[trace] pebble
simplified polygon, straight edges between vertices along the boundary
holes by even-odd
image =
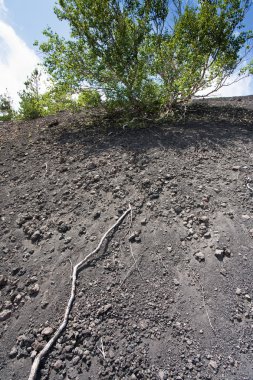
[[[236,291],[236,295],[241,295],[241,291],[242,292],[240,288],[237,288]]]
[[[63,361],[59,359],[53,364],[53,368],[57,370],[60,370],[63,366]]]
[[[9,357],[12,358],[16,357],[16,356],[18,352],[17,348],[15,345],[11,350],[9,354]]]
[[[29,294],[32,296],[34,296],[38,294],[40,289],[39,285],[37,284],[34,285],[29,287]]]
[[[2,275],[0,275],[0,288],[2,288],[6,286],[8,282],[6,277],[5,277]]]
[[[205,256],[202,252],[198,252],[194,254],[195,259],[200,262],[205,261]]]
[[[11,314],[11,311],[6,309],[4,310],[0,313],[0,321],[4,321],[10,318]]]
[[[41,334],[43,334],[41,335],[47,337],[53,334],[53,328],[51,327],[47,327],[43,329]]]
[[[209,363],[209,365],[212,369],[217,370],[218,369],[218,365],[216,361],[212,360],[210,360]]]
[[[216,255],[217,259],[222,260],[224,256],[224,254],[223,250],[219,249],[216,249],[215,253],[215,257]]]
[[[34,232],[31,237],[31,241],[34,243],[41,239],[42,237],[42,236],[39,230],[38,230]]]

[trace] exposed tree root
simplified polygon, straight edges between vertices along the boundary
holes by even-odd
[[[42,350],[38,354],[35,358],[33,362],[28,380],[36,380],[38,372],[42,359],[47,355],[49,351],[65,329],[67,325],[69,316],[75,299],[76,283],[78,273],[89,259],[98,252],[109,233],[119,225],[123,220],[127,214],[131,212],[131,206],[129,203],[129,207],[122,215],[113,226],[108,229],[102,237],[98,245],[95,250],[90,253],[81,261],[74,266],[72,272],[72,281],[71,292],[70,296],[65,312],[64,318],[61,324],[55,333]]]

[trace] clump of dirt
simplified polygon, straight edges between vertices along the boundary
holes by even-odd
[[[0,253],[1,257],[0,288],[0,379],[23,380],[28,378],[33,359],[51,337],[61,322],[70,293],[72,267],[96,247],[103,234],[131,204],[134,218],[127,217],[98,253],[87,265],[78,276],[76,299],[67,328],[42,364],[38,379],[94,379],[222,380],[252,380],[253,366],[253,307],[252,303],[253,235],[253,97],[221,99],[193,103],[177,123],[149,120],[146,128],[133,129],[130,123],[110,128],[110,120],[100,112],[88,111],[74,115],[64,112],[56,116],[23,123],[11,122],[0,125],[1,231]]]

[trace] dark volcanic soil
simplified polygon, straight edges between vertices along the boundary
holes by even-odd
[[[95,379],[132,380],[136,379],[203,380],[253,380],[253,288],[252,284],[253,256],[253,98],[209,100],[211,106],[196,104],[186,117],[173,125],[164,121],[147,121],[147,128],[134,130],[127,125],[115,129],[106,127],[110,121],[97,117],[91,123],[87,112],[74,115],[62,112],[59,116],[23,123],[0,124],[0,171],[1,189],[0,206],[1,230],[0,255],[1,261],[0,286],[0,380],[24,380],[28,378],[33,358],[42,348],[61,322],[70,291],[71,277],[71,263],[75,264],[95,248],[104,233],[131,204],[133,211],[132,224],[128,216],[95,257],[79,274],[76,299],[67,328],[43,363],[38,379],[69,379],[82,380]]]

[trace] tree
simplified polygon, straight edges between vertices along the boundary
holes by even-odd
[[[169,107],[180,102],[185,102],[199,91],[207,88],[213,83],[218,90],[242,62],[250,49],[253,36],[252,31],[246,31],[243,24],[245,16],[251,5],[251,0],[198,0],[191,3],[180,0],[58,0],[55,7],[55,13],[59,19],[67,21],[70,28],[70,39],[65,39],[49,28],[44,31],[47,40],[39,45],[40,49],[44,54],[44,63],[47,70],[57,83],[67,85],[74,92],[84,89],[87,85],[92,88],[102,90],[108,102],[133,106],[144,105],[162,105]],[[243,67],[241,72],[248,73],[250,67]]]
[[[20,117],[24,119],[34,119],[39,117],[43,115],[43,111],[40,100],[41,99],[40,92],[40,85],[41,73],[36,68],[32,73],[30,77],[28,77],[25,83],[25,89],[17,94],[20,96],[19,113]]]
[[[12,101],[10,97],[7,93],[0,95],[0,121],[8,121],[13,119],[15,113],[12,105]]]

